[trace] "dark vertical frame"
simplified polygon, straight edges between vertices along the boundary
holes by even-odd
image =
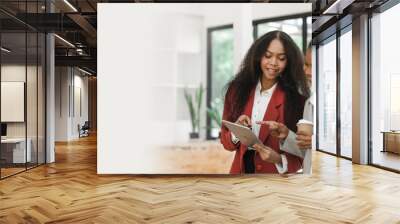
[[[75,67],[70,67],[71,69],[72,74],[71,75],[71,94],[70,98],[71,96],[72,106],[72,117],[75,118]]]
[[[319,56],[319,44],[317,44],[315,48],[315,57],[316,55],[315,63],[315,71],[316,91],[315,93],[316,103],[315,107],[316,111],[316,115],[315,113],[316,119],[316,139],[316,150],[320,149],[319,148],[319,118],[318,120],[319,112],[319,106],[318,108],[319,102],[319,80],[319,62],[318,64]]]
[[[208,29],[207,30],[207,57],[207,79],[206,98],[206,108],[210,108],[211,104],[212,83],[211,79],[212,81],[212,64],[211,66],[212,60],[212,55],[211,48],[212,50],[211,38],[212,40],[211,35],[212,29],[210,28]],[[210,132],[211,122],[211,120],[206,111],[206,139],[212,139]]]
[[[372,16],[372,12],[368,12],[368,19],[367,23],[368,23],[367,39],[368,45],[367,62],[368,66],[367,73],[367,83],[368,87],[367,106],[368,110],[367,115],[368,124],[367,125],[367,132],[368,138],[367,136],[368,146],[368,154],[367,156],[368,160],[368,164],[373,164],[373,160],[372,129],[372,82],[371,84],[372,78],[372,67],[371,63],[372,49],[372,33],[371,24]]]
[[[46,31],[44,34],[44,56],[43,54],[44,62],[44,67],[42,70],[42,82],[44,82],[44,92],[44,101],[43,99],[44,105],[44,111],[43,109],[44,114],[44,118],[42,117],[44,120],[44,137],[43,135],[44,141],[44,151],[43,149],[44,155],[44,160],[43,164],[47,164],[47,80],[48,76],[47,69],[47,60],[48,62],[47,55],[47,43],[48,43],[47,39],[49,34]],[[50,4],[48,0],[44,0],[45,8],[45,13],[49,13],[48,8],[48,4]]]
[[[337,29],[336,34],[336,153],[340,158],[341,154],[341,109],[340,105],[341,103],[340,80],[341,76],[340,51],[340,47],[341,41],[340,39],[341,35],[341,31]]]
[[[71,81],[70,83],[71,75],[71,70],[69,70],[68,75],[68,117],[71,117],[71,107],[70,109],[71,101]],[[68,70],[68,67],[67,68]]]
[[[227,24],[229,25],[224,25],[216,27],[212,27],[207,29],[207,78],[206,99],[206,107],[209,108],[211,107],[212,87],[212,32],[225,29],[231,29],[233,28],[233,24]],[[206,133],[206,138],[207,140],[214,139],[216,139],[215,138],[211,136],[211,131],[210,133],[211,127],[211,120],[207,112],[206,115],[206,128],[207,126]]]
[[[24,91],[25,89],[24,98],[24,112],[25,132],[25,170],[29,169],[28,168],[27,163],[27,151],[28,145],[27,138],[28,130],[27,125],[28,127],[27,114],[27,91],[28,71],[28,25],[29,24],[25,23],[25,86]],[[27,4],[27,0],[25,2],[25,21],[27,21],[27,8],[28,10]]]
[[[35,167],[39,165],[39,77],[39,52],[39,33],[37,30],[36,35],[36,79],[36,105],[37,103],[36,112],[36,156],[36,165]],[[36,3],[36,12],[39,13],[39,1],[37,0]]]
[[[302,25],[302,33],[303,47],[302,45],[303,49],[303,54],[305,54],[307,50],[307,44],[308,46],[307,39],[307,17],[309,16],[303,16],[302,19],[303,24]]]
[[[253,40],[256,40],[258,35],[258,23],[257,25],[253,25]]]

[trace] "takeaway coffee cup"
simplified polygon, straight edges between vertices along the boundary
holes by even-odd
[[[297,126],[297,132],[300,134],[310,135],[310,137],[313,133],[313,124],[312,122],[307,120],[302,119],[298,121]]]

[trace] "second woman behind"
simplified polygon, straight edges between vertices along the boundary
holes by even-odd
[[[226,128],[222,126],[221,135],[221,142],[225,149],[236,152],[231,168],[230,173],[234,174],[247,173],[294,173],[300,169],[302,163],[301,158],[281,151],[279,139],[270,135],[268,127],[258,125],[256,121],[276,121],[283,124],[296,133],[296,122],[302,118],[305,99],[307,99],[309,94],[303,68],[303,57],[299,49],[289,35],[280,31],[273,31],[264,35],[255,41],[249,49],[235,78],[229,83],[225,97],[223,119],[251,127],[254,134],[259,137],[263,145],[249,146],[240,143],[236,137]]]

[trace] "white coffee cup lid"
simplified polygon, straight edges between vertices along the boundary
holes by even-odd
[[[313,125],[313,122],[303,119],[302,119],[300,120],[299,120],[297,124],[309,124]]]

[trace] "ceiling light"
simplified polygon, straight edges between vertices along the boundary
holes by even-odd
[[[87,71],[82,69],[78,67],[78,71],[79,70],[84,73],[89,75],[92,76],[92,74]]]
[[[336,1],[326,9],[323,13],[324,14],[332,13],[332,11],[331,13],[332,9],[336,9],[337,5],[340,1],[341,0],[338,0]]]
[[[75,48],[75,45],[74,45],[65,39],[60,36],[56,34],[53,35],[68,45],[74,48]]]
[[[4,47],[1,47],[1,51],[3,51],[7,53],[10,53],[12,51]]]
[[[77,48],[76,51],[79,55],[83,55],[83,49],[79,48]]]
[[[78,10],[69,2],[67,1],[69,0],[64,0],[64,1],[73,11],[78,12]]]
[[[331,14],[342,14],[344,9],[354,2],[356,0],[337,0],[327,8],[322,14],[326,15]]]

